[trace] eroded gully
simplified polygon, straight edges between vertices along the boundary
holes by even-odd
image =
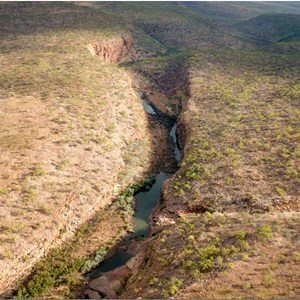
[[[85,298],[117,298],[117,292],[122,286],[123,282],[130,277],[139,264],[142,256],[139,253],[145,243],[145,240],[149,237],[151,230],[151,217],[154,209],[159,203],[162,185],[172,174],[161,172],[156,175],[154,183],[136,194],[135,197],[135,211],[133,219],[133,229],[118,245],[113,255],[107,258],[97,267],[90,272],[87,276],[90,282],[85,292]],[[181,156],[175,122],[174,120],[172,126],[166,139],[172,139],[173,143],[173,149],[174,159],[179,167]],[[168,118],[149,103],[147,103],[144,94],[141,90],[138,94],[141,100],[141,103],[149,118]]]

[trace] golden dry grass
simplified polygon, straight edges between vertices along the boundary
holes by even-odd
[[[87,44],[105,41],[114,43],[114,38],[126,31],[125,26],[121,31],[119,21],[101,12],[97,13],[65,3],[61,4],[47,3],[42,4],[24,3],[19,6],[14,4],[1,4],[1,73],[0,77],[1,105],[0,145],[1,149],[0,172],[1,222],[0,263],[1,275],[0,292],[2,292],[31,268],[33,264],[51,248],[74,234],[75,230],[97,210],[104,207],[125,185],[143,175],[148,166],[150,151],[150,141],[144,112],[137,97],[131,88],[129,79],[124,71],[115,64],[108,64],[91,55],[87,48]],[[126,162],[127,152],[136,159]]]

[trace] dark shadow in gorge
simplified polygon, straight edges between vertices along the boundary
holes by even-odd
[[[160,76],[154,79],[154,77],[149,78],[150,82],[156,80],[155,89],[152,89],[153,85],[149,86],[146,93],[142,86],[134,86],[135,90],[146,112],[148,128],[151,134],[152,142],[152,148],[151,161],[149,169],[146,173],[151,174],[157,174],[155,183],[146,191],[138,192],[136,196],[136,207],[134,219],[134,228],[133,232],[129,232],[115,248],[98,267],[93,270],[88,275],[89,280],[94,279],[99,280],[107,271],[110,275],[112,271],[122,266],[139,251],[138,245],[148,237],[151,232],[151,224],[150,217],[154,210],[158,213],[161,202],[160,196],[163,182],[178,170],[178,161],[179,144],[176,138],[175,127],[177,115],[170,116],[157,109],[151,99],[147,94],[154,94],[158,89],[160,93],[168,93],[166,98],[170,97],[172,92],[177,93],[183,89],[187,89],[187,75],[183,67],[185,61],[178,61],[178,56],[175,59],[179,63],[175,64],[173,56],[165,65],[167,74],[160,74]],[[102,296],[104,290],[99,287],[99,290],[95,289],[90,285],[84,296],[88,298],[98,292],[99,297],[109,298],[110,295]],[[128,278],[128,274],[121,280],[126,282]],[[176,73],[178,66],[180,71]],[[160,89],[163,85],[165,90]],[[181,74],[184,78],[180,79]],[[187,94],[186,90],[182,91]]]

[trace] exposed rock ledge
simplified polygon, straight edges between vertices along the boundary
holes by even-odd
[[[103,275],[95,279],[89,283],[89,288],[85,292],[85,296],[90,299],[100,299],[105,298],[112,299],[116,299],[118,291],[120,291],[127,280],[138,271],[139,267],[142,263],[144,258],[144,252],[142,251],[132,258],[125,264],[111,271],[107,272]]]
[[[127,59],[130,51],[132,48],[133,44],[133,40],[132,36],[127,34],[128,35],[123,35],[115,38],[113,39],[101,41],[100,43],[90,44],[87,46],[92,55],[96,55],[105,61],[110,62],[121,62]]]

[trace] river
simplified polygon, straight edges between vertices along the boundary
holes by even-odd
[[[96,268],[91,271],[88,275],[89,281],[99,277],[104,273],[115,269],[125,264],[128,260],[134,256],[129,250],[131,244],[147,237],[150,231],[150,219],[152,212],[158,203],[161,195],[161,189],[164,181],[170,178],[171,174],[162,173],[157,174],[154,182],[148,190],[139,192],[135,195],[136,206],[135,207],[135,213],[133,219],[133,231],[126,236],[117,248],[114,255],[106,259]],[[170,131],[170,135],[173,141],[173,152],[178,165],[180,164],[181,154],[179,147],[178,138],[176,132],[176,122]],[[140,95],[142,105],[145,111],[150,115],[156,115],[155,109],[149,104],[144,101],[142,92]]]

